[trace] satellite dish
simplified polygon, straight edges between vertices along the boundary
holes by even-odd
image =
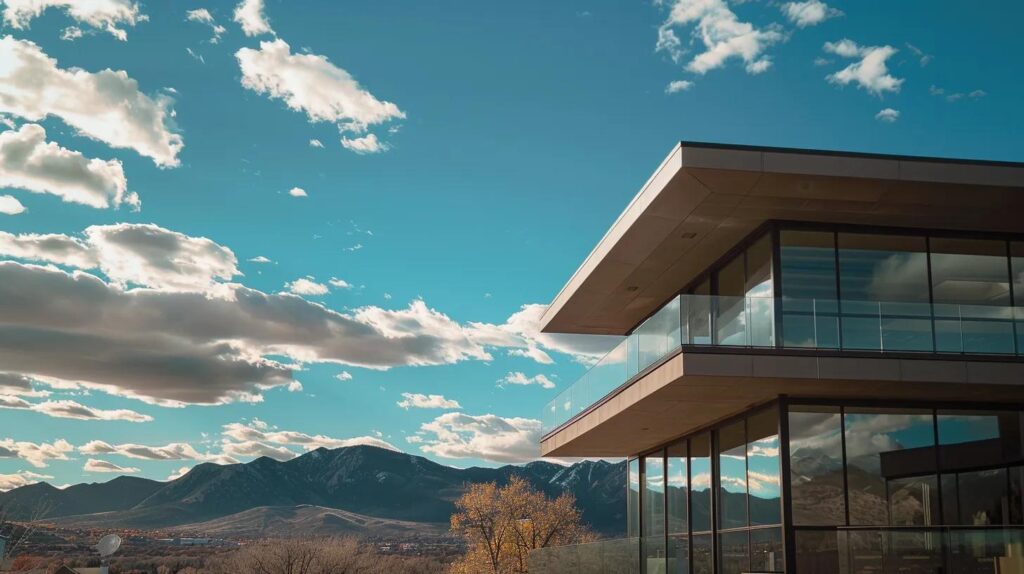
[[[110,534],[103,537],[96,546],[96,548],[101,557],[106,557],[115,553],[121,545],[122,540],[117,534]]]

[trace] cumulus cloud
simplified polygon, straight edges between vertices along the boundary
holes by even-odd
[[[17,199],[10,195],[0,195],[0,213],[8,215],[16,215],[24,212],[26,209],[22,203]]]
[[[520,386],[538,385],[546,389],[551,389],[555,388],[555,384],[549,378],[542,374],[531,377],[526,376],[523,372],[508,372],[499,382],[501,384],[522,385]]]
[[[154,420],[151,416],[142,414],[128,409],[115,409],[109,410],[93,408],[71,400],[49,400],[38,403],[31,403],[20,399],[16,403],[0,400],[0,408],[21,409],[35,411],[52,417],[82,420],[140,422],[148,422]]]
[[[76,68],[63,69],[35,43],[5,35],[0,41],[0,110],[33,121],[40,121],[49,116],[58,117],[83,135],[103,142],[113,147],[131,149],[154,160],[157,165],[170,167],[179,165],[177,155],[184,145],[181,136],[172,132],[173,112],[170,99],[161,95],[150,97],[140,91],[136,80],[129,77],[126,72],[107,69],[95,73]]]
[[[166,481],[172,481],[182,477],[186,475],[192,469],[188,466],[182,466],[172,473],[167,477]]]
[[[682,45],[673,29],[677,27],[695,24],[694,37],[703,44],[704,50],[687,63],[685,69],[700,75],[724,66],[728,60],[735,58],[742,60],[748,73],[755,74],[762,73],[770,67],[772,61],[764,53],[767,48],[783,39],[783,35],[775,26],[759,29],[747,22],[742,22],[723,0],[674,0],[668,17],[659,30],[657,50],[666,52],[676,61],[681,61],[684,55]]]
[[[285,283],[285,288],[291,293],[298,295],[313,296],[318,296],[325,295],[329,292],[329,288],[325,285],[316,281],[311,275],[306,277],[297,279],[289,283]]]
[[[230,464],[239,462],[229,456],[198,452],[189,443],[171,443],[161,446],[152,446],[130,443],[112,445],[103,441],[93,440],[77,448],[78,452],[88,455],[118,455],[134,459],[157,461],[178,460],[208,461],[223,464]]]
[[[234,21],[240,24],[244,33],[248,36],[254,36],[274,33],[264,12],[264,0],[242,0],[236,7],[234,13]]]
[[[128,474],[140,472],[140,469],[135,467],[123,467],[108,461],[89,458],[82,469],[89,473],[113,473]]]
[[[46,131],[41,125],[26,122],[16,130],[0,131],[0,187],[24,189],[31,192],[53,194],[65,201],[82,204],[97,208],[115,207],[125,203],[136,208],[140,205],[138,195],[127,191],[127,181],[120,161],[86,158],[82,153],[64,148],[55,143],[46,141]]]
[[[830,7],[819,0],[807,0],[798,2],[787,2],[781,5],[780,8],[785,16],[794,24],[798,27],[803,28],[816,25],[830,18],[842,16],[843,12],[837,9]]]
[[[893,123],[898,119],[900,115],[899,111],[892,108],[884,108],[878,112],[875,116],[877,120],[889,123]]]
[[[307,193],[304,189],[297,187],[292,187],[288,192],[289,195],[293,197],[308,197]]]
[[[677,93],[689,90],[693,86],[693,82],[686,80],[678,80],[670,82],[665,89],[666,93],[671,94]]]
[[[210,27],[213,35],[208,42],[214,44],[219,43],[221,37],[226,31],[224,26],[217,24],[211,13],[205,8],[200,8],[186,11],[186,20],[199,23],[204,24]]]
[[[366,445],[399,451],[395,446],[378,437],[368,436],[341,439],[320,435],[310,435],[302,432],[278,430],[255,418],[251,423],[231,423],[223,426],[222,448],[225,455],[244,457],[267,456],[281,461],[293,458],[299,453],[288,447],[298,447],[305,451],[310,451],[320,448],[332,449],[351,446]]]
[[[43,397],[47,396],[51,393],[47,391],[39,391],[34,389],[31,378],[20,374],[0,372],[0,395],[9,395],[35,397]]]
[[[0,491],[6,491],[37,483],[44,480],[51,480],[55,477],[27,471],[20,471],[13,474],[0,474]]]
[[[264,256],[257,256],[252,258],[248,259],[248,261],[253,263],[264,264],[273,263],[273,261],[268,258]]]
[[[59,234],[12,234],[0,231],[0,255],[85,269],[99,269],[117,286],[141,286],[165,291],[188,292],[212,292],[224,288],[218,280],[228,280],[240,273],[237,268],[237,258],[231,250],[204,237],[192,237],[151,224],[123,224],[97,225],[86,228],[82,237]]]
[[[61,9],[70,17],[80,23],[108,32],[116,38],[123,41],[127,40],[127,33],[119,25],[133,26],[137,23],[148,19],[140,10],[138,4],[131,0],[106,0],[96,1],[68,0],[4,0],[3,18],[6,24],[16,29],[27,29],[31,21],[50,8]]]
[[[324,148],[324,144],[318,139],[309,139],[309,146],[311,147],[320,148]]]
[[[259,49],[243,48],[235,52],[242,74],[242,86],[271,98],[283,100],[290,109],[305,113],[310,122],[331,122],[336,124],[342,132],[363,133],[370,126],[405,118],[405,113],[392,103],[380,100],[360,85],[346,70],[336,67],[326,57],[314,54],[292,53],[288,44],[281,39],[260,43]],[[383,151],[384,147],[372,135],[351,140],[350,149],[365,153]]]
[[[371,133],[363,137],[354,138],[342,137],[340,141],[343,147],[358,154],[370,154],[383,152],[388,150],[389,146],[379,141],[375,134]]]
[[[503,324],[459,323],[418,299],[403,308],[360,307],[342,313],[288,293],[270,294],[236,284],[225,284],[223,294],[127,287],[83,271],[70,271],[12,261],[0,261],[0,363],[7,372],[33,377],[47,385],[91,389],[163,405],[218,404],[239,400],[259,400],[263,390],[292,384],[295,366],[307,363],[326,363],[375,369],[450,364],[470,360],[491,361],[493,349],[536,351],[536,359],[551,362],[550,352],[565,353],[586,363],[601,355],[620,338],[548,335],[537,332],[544,305],[525,305]],[[61,244],[73,253],[74,243]]]
[[[402,393],[403,400],[397,403],[398,406],[407,410],[411,408],[455,409],[461,409],[461,405],[456,400],[446,399],[443,395],[433,394],[428,395],[416,393]]]
[[[343,371],[334,377],[340,381],[349,381],[353,379],[353,376],[347,371]]]
[[[38,468],[46,468],[49,460],[59,460],[64,461],[69,460],[67,454],[74,451],[74,447],[64,439],[59,439],[51,443],[36,443],[25,441],[18,441],[9,438],[0,440],[0,458],[19,458]]]
[[[342,279],[335,277],[331,277],[328,283],[332,286],[339,289],[350,289],[354,286]]]
[[[899,92],[903,79],[894,77],[889,72],[885,62],[899,51],[890,46],[873,46],[863,47],[848,39],[843,39],[838,42],[825,42],[824,51],[846,58],[860,58],[849,66],[826,77],[830,83],[844,86],[852,83],[872,94],[880,96],[885,92]]]
[[[527,418],[506,418],[491,414],[475,416],[456,412],[441,414],[432,421],[423,424],[418,434],[421,438],[420,447],[423,452],[446,458],[477,458],[498,463],[517,463],[530,461],[539,457],[539,440],[541,436],[541,421]]]

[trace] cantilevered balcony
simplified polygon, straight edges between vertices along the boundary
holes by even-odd
[[[671,439],[656,432],[660,417],[677,419],[667,432],[677,433],[713,422],[732,407],[751,406],[783,394],[796,397],[826,394],[814,385],[829,379],[828,394],[865,398],[953,398],[947,392],[970,392],[975,400],[998,398],[1001,390],[1020,395],[1018,384],[1024,376],[1024,307],[989,305],[966,305],[891,301],[867,301],[688,295],[675,296],[545,407],[543,451],[553,454],[610,454],[626,441],[631,449],[616,454],[641,451],[648,442]],[[602,425],[617,437],[611,441],[580,440]],[[685,401],[689,395],[692,406],[673,410],[668,407]],[[944,387],[941,383],[978,383],[965,390],[963,385]],[[569,429],[590,415],[584,428]]]

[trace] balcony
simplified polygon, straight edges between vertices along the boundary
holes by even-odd
[[[913,574],[930,574],[938,572],[953,572],[967,574],[1024,574],[1024,529],[1017,527],[892,527],[886,528],[841,528],[836,530],[798,531],[796,535],[795,562],[799,572],[867,572]],[[674,540],[667,554],[641,556],[641,538],[602,540],[584,545],[542,548],[530,552],[529,568],[530,574],[592,574],[611,573],[640,574],[642,561],[645,573],[713,571],[711,554],[688,551],[686,539]],[[739,554],[729,547],[718,548],[722,559],[744,572],[780,572],[777,558],[752,546]],[[644,546],[656,546],[645,540]],[[749,562],[749,570],[742,567]],[[663,537],[659,547],[664,548]]]
[[[806,355],[821,353],[877,357],[984,358],[1012,360],[1024,353],[1024,308],[1007,306],[871,301],[681,295],[673,298],[546,406],[542,418],[545,436],[566,424],[681,351],[730,353],[728,352]]]

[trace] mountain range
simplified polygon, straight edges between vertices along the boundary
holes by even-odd
[[[425,458],[370,446],[354,446],[335,449],[320,448],[284,462],[262,457],[247,463],[224,465],[201,463],[183,476],[167,482],[124,476],[102,483],[80,484],[60,489],[43,482],[0,493],[0,508],[12,519],[44,518],[57,524],[76,527],[195,531],[220,536],[253,536],[357,533],[371,536],[443,531],[454,508],[453,503],[468,483],[505,482],[517,475],[551,497],[567,491],[575,495],[584,520],[594,530],[606,535],[620,534],[625,524],[625,464],[586,460],[567,466],[541,461],[518,466],[456,468],[442,465]]]

